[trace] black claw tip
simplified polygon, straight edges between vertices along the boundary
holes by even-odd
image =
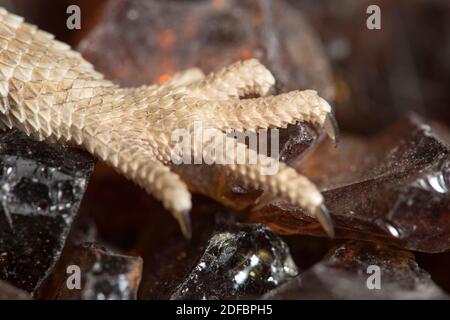
[[[186,239],[191,239],[192,237],[192,229],[190,215],[188,210],[182,212],[178,215],[177,219],[179,223],[181,230],[183,234]]]
[[[335,145],[337,145],[339,141],[340,133],[339,134],[339,129],[336,118],[332,112],[331,112],[327,114],[324,125],[324,128],[330,138],[334,141]]]
[[[334,238],[335,235],[333,223],[329,210],[326,208],[324,204],[321,204],[317,209],[315,213],[315,215],[317,219],[326,233],[327,233],[330,238]]]

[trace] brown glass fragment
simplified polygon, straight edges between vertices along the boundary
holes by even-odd
[[[429,274],[418,266],[411,253],[386,246],[365,242],[349,241],[344,244],[331,250],[323,260],[301,274],[296,278],[264,295],[263,299],[449,299],[448,295],[435,285]],[[375,273],[379,274],[379,281],[374,279]]]
[[[138,287],[141,279],[142,267],[143,262],[141,258],[117,254],[95,243],[90,243],[86,242],[82,244],[72,243],[65,248],[61,259],[51,277],[41,292],[38,298],[55,299],[109,300],[127,300],[136,299]],[[79,268],[81,280],[79,289],[69,288],[69,284],[75,285],[75,280],[71,276],[76,275],[74,269],[67,269],[72,266]]]
[[[450,151],[448,141],[448,132],[438,125],[430,126],[422,119],[413,115],[409,115],[388,129],[371,138],[344,136],[338,148],[325,141],[298,164],[296,168],[317,183],[323,192],[326,205],[332,212],[337,237],[381,241],[412,250],[428,252],[442,252],[450,249]],[[295,208],[278,199],[271,199],[254,208],[250,217],[252,221],[264,222],[279,232],[290,234],[301,233],[316,235],[325,235],[314,219],[306,217],[300,208]]]

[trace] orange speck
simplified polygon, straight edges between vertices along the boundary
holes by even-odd
[[[160,84],[161,84],[171,79],[171,75],[167,74],[163,74],[158,78],[157,82]]]

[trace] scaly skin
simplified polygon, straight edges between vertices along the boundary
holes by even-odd
[[[276,82],[271,73],[255,59],[239,62],[206,77],[195,68],[176,75],[165,84],[132,88],[120,88],[95,71],[93,67],[67,45],[54,40],[53,36],[23,22],[23,19],[0,8],[0,120],[2,128],[16,128],[37,139],[70,144],[80,146],[107,163],[161,201],[179,222],[184,234],[190,236],[190,222],[188,213],[191,208],[191,196],[184,182],[169,169],[172,153],[176,145],[171,136],[175,129],[186,129],[192,132],[196,121],[201,121],[203,128],[215,128],[225,138],[224,132],[229,129],[241,129],[254,130],[262,128],[281,127],[300,121],[313,122],[325,127],[330,135],[334,138],[330,105],[311,90],[290,92],[276,96],[267,96]],[[244,146],[244,151],[262,161],[280,165],[276,175],[263,175],[261,164],[232,164],[224,166],[239,177],[245,184],[264,188],[296,205],[300,205],[319,220],[329,235],[333,234],[332,223],[323,205],[323,197],[314,185],[306,178],[284,164],[255,153]],[[224,149],[227,160],[234,162],[236,155],[227,152],[228,147]],[[239,99],[248,95],[262,97],[254,99]],[[234,139],[229,146],[237,147],[238,143]]]

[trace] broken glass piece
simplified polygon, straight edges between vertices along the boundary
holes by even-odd
[[[5,282],[0,280],[0,300],[28,300],[31,298],[29,294],[28,293],[9,284]]]
[[[326,206],[331,210],[336,230],[337,237],[380,241],[407,249],[432,253],[450,250],[450,196],[449,192],[450,180],[450,161],[449,134],[447,130],[437,124],[431,125],[415,115],[409,115],[379,134],[370,138],[351,136],[343,136],[337,150],[329,141],[325,141],[300,161],[296,168],[317,183],[324,195]],[[318,223],[304,214],[300,208],[293,207],[278,199],[272,198],[254,208],[249,220],[268,224],[273,230],[289,234],[301,233],[325,236]]]
[[[259,296],[289,279],[297,275],[297,267],[293,261],[286,244],[266,227],[262,225],[255,225],[235,224],[215,233],[209,241],[206,249],[191,272],[179,285],[170,297],[172,299],[228,299]]]
[[[61,259],[45,286],[45,290],[39,295],[40,298],[53,299],[71,299],[94,300],[129,300],[136,299],[137,295],[137,291],[140,283],[143,263],[141,258],[137,257],[118,254],[107,249],[95,243],[86,243],[80,244],[71,243],[65,248]],[[74,289],[77,284],[75,276],[79,270],[80,279],[78,290]]]
[[[0,278],[16,286],[33,294],[37,288],[53,268],[60,255],[73,220],[76,214],[94,166],[94,159],[85,152],[60,145],[37,142],[23,134],[13,130],[14,131],[0,132]]]
[[[429,274],[418,266],[412,253],[382,245],[367,242],[349,241],[333,250],[320,262],[294,279],[264,295],[264,299],[449,299],[448,295],[441,290],[431,279]]]

